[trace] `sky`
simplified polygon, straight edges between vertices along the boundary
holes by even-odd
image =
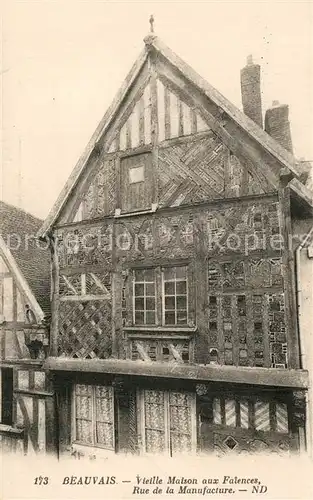
[[[263,111],[275,100],[289,104],[291,126],[295,155],[313,161],[313,1],[192,1],[161,1],[55,0],[4,0],[3,6],[1,51],[2,104],[0,194],[3,200],[16,205],[42,218],[46,217],[92,134],[143,46],[143,39],[149,30],[149,16],[153,13],[155,20],[155,32],[168,46],[237,106],[241,108],[240,83],[240,69],[245,65],[247,56],[252,53],[254,62],[261,64]]]

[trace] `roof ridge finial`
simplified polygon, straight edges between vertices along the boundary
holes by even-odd
[[[154,17],[152,13],[149,20],[150,26],[150,32],[153,33],[154,33]]]

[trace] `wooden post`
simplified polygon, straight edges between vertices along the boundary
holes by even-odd
[[[297,318],[296,296],[295,273],[295,265],[291,239],[292,233],[291,222],[290,199],[290,189],[286,187],[279,189],[280,215],[281,235],[283,239],[282,259],[284,271],[285,307],[285,311],[287,326],[288,368],[300,368],[299,342]]]
[[[58,327],[59,305],[59,270],[58,249],[57,232],[54,237],[50,237],[51,259],[51,315],[50,338],[50,356],[58,356]]]
[[[155,60],[154,56],[151,52],[149,55],[151,64],[151,78],[150,82],[151,96],[151,132],[152,154],[152,203],[157,203],[158,199],[158,174],[157,176],[158,168],[158,137],[159,133],[158,114],[157,86],[157,74],[155,66]]]
[[[207,309],[208,294],[206,277],[208,272],[207,266],[205,240],[204,233],[204,222],[201,216],[200,215],[194,218],[194,241],[195,249],[197,249],[196,257],[193,261],[193,280],[191,293],[196,303],[196,322],[198,329],[197,336],[195,340],[195,363],[207,363],[209,359],[209,345],[208,332]]]
[[[52,454],[56,454],[58,451],[58,444],[57,439],[58,435],[57,428],[57,423],[58,419],[57,410],[55,402],[55,396],[45,397],[45,413],[46,417],[45,420],[46,442],[46,452]],[[46,371],[46,390],[49,392],[54,392],[54,388],[53,379],[50,373]]]

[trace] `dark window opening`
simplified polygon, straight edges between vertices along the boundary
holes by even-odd
[[[238,296],[237,299],[238,315],[241,316],[246,316],[246,300],[245,296]]]
[[[12,425],[13,421],[13,368],[2,368],[1,371],[1,423],[7,425]]]
[[[184,362],[188,362],[189,360],[189,353],[182,353],[182,359]]]

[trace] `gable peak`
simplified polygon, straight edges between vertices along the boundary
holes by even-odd
[[[153,33],[154,31],[154,18],[153,13],[150,17],[149,21],[150,25],[150,32]]]
[[[148,49],[150,45],[151,46],[156,39],[157,38],[154,31],[154,25],[155,19],[153,15],[152,13],[149,19],[150,29],[149,34],[145,36],[144,41],[144,42]]]

